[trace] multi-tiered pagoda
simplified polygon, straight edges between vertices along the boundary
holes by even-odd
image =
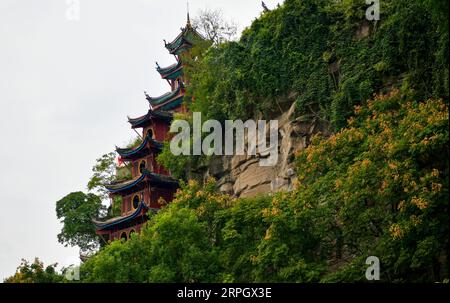
[[[108,241],[120,239],[128,239],[132,233],[139,232],[142,226],[147,220],[147,212],[160,210],[162,200],[167,203],[171,201],[178,186],[177,181],[170,177],[169,172],[156,162],[156,156],[162,150],[163,142],[169,139],[168,134],[174,112],[181,112],[186,111],[182,103],[185,92],[185,80],[183,76],[183,58],[198,40],[203,38],[191,25],[188,13],[187,25],[181,29],[181,33],[170,43],[165,42],[165,46],[176,59],[176,63],[168,67],[162,68],[157,64],[157,70],[163,79],[167,80],[170,86],[170,92],[158,97],[151,97],[145,93],[150,108],[147,114],[138,118],[128,118],[132,129],[141,129],[143,141],[139,146],[131,148],[116,148],[120,162],[128,163],[131,168],[131,180],[124,181],[106,185],[112,199],[116,196],[120,196],[122,201],[121,210],[121,216],[103,222],[94,221],[98,234]]]

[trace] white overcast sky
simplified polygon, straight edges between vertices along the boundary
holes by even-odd
[[[78,250],[58,244],[57,237],[61,227],[55,215],[55,202],[70,192],[84,190],[96,158],[129,141],[134,134],[127,122],[126,115],[137,116],[147,113],[148,105],[143,94],[144,89],[152,95],[160,95],[168,90],[168,84],[160,78],[154,68],[156,60],[162,65],[173,64],[174,60],[163,46],[163,39],[172,40],[186,21],[186,0],[80,0],[80,21],[69,21],[66,16],[68,0],[0,0],[0,249],[0,282],[6,277],[13,274],[21,259],[39,257],[47,264],[55,262],[65,266],[78,262]],[[262,11],[261,0],[189,0],[191,17],[205,7],[221,9],[227,19],[233,19],[243,30]],[[283,1],[264,0],[271,9]]]

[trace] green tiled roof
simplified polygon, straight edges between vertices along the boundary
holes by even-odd
[[[173,119],[173,115],[172,113],[161,110],[149,110],[147,114],[143,116],[136,118],[128,118],[129,123],[132,125],[132,128],[137,128],[144,127],[150,123],[152,119],[158,119],[163,120],[167,122],[169,122]]]
[[[182,75],[182,66],[181,61],[178,61],[178,62],[167,67],[163,68],[161,68],[158,64],[157,66],[157,70],[160,74],[163,79],[170,79],[174,80],[178,78]]]
[[[182,30],[180,34],[171,42],[170,43],[166,43],[165,46],[169,51],[171,54],[175,54],[178,55],[184,50],[188,48],[192,47],[193,44],[195,44],[195,40],[198,39],[205,40],[202,36],[201,34],[200,34],[188,23]]]
[[[150,96],[146,94],[146,97],[150,104],[153,110],[156,110],[161,108],[163,110],[161,107],[172,101],[175,101],[183,97],[183,87],[180,82],[179,87],[175,90],[158,97],[150,97]]]

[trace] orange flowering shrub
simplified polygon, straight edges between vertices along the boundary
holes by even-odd
[[[299,183],[295,192],[274,196],[271,208],[264,211],[264,216],[270,226],[270,232],[261,243],[258,259],[261,277],[272,271],[274,280],[323,281],[364,280],[365,260],[368,256],[378,256],[383,264],[383,276],[386,281],[441,281],[449,274],[442,270],[447,267],[443,262],[448,241],[448,106],[441,100],[427,100],[423,102],[413,102],[406,99],[397,90],[385,95],[377,95],[364,106],[355,107],[355,116],[350,118],[348,127],[327,138],[318,135],[312,138],[312,144],[297,156]],[[329,262],[340,262],[345,265],[331,275],[327,275]],[[433,273],[425,277],[424,272]]]

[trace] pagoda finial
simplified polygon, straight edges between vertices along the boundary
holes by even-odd
[[[190,27],[191,27],[190,15],[189,10],[189,1],[187,1],[187,26]]]

